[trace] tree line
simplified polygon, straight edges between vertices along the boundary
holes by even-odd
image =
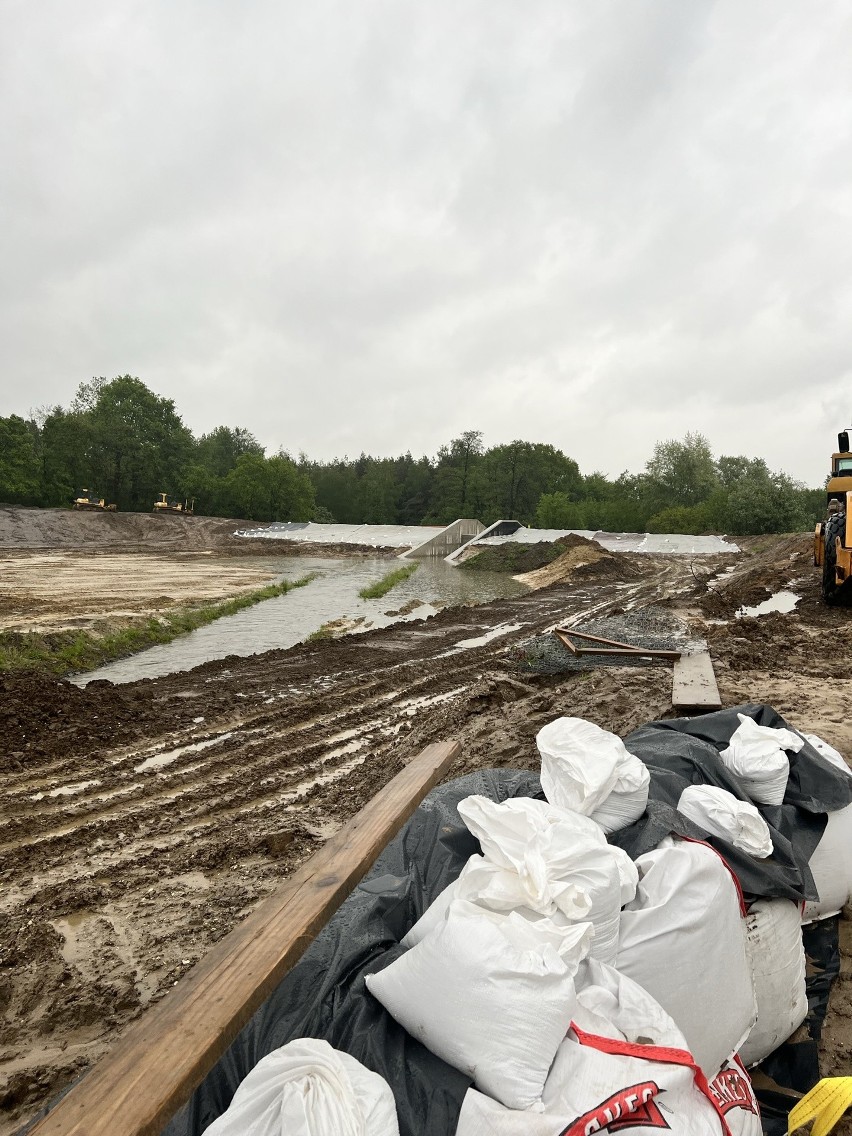
[[[770,470],[762,459],[743,456],[714,456],[705,437],[697,433],[657,443],[642,473],[610,478],[597,471],[583,476],[576,461],[551,445],[518,440],[486,449],[479,431],[466,431],[443,446],[434,458],[360,456],[322,462],[281,450],[271,456],[246,428],[221,426],[196,438],[177,413],[173,400],[159,397],[137,378],[128,375],[82,383],[69,407],[45,407],[25,419],[15,415],[0,419],[0,502],[47,507],[67,506],[84,487],[105,497],[123,511],[149,511],[161,491],[180,498],[195,498],[196,513],[249,519],[392,524],[447,524],[459,517],[475,517],[487,524],[504,517],[543,528],[621,531],[743,534],[800,531],[811,528],[824,512],[825,493]]]

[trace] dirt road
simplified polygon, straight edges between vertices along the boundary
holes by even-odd
[[[7,1008],[0,1035],[1,1136],[109,1048],[129,1022],[167,992],[214,943],[429,741],[458,736],[464,749],[450,776],[485,766],[537,767],[534,733],[562,712],[585,717],[620,734],[670,711],[671,673],[666,667],[602,668],[550,676],[524,673],[512,665],[512,646],[560,621],[624,612],[640,621],[650,606],[710,642],[724,703],[768,701],[797,726],[817,732],[852,758],[852,725],[848,720],[848,652],[836,649],[848,639],[850,614],[821,607],[804,537],[758,543],[727,575],[733,561],[637,557],[582,567],[568,580],[518,598],[443,612],[431,620],[249,658],[232,657],[185,674],[119,686],[93,684],[85,690],[35,677],[0,678],[0,735],[4,740],[0,850],[0,1000]],[[800,579],[797,612],[736,620],[737,607]],[[850,1038],[849,1026],[830,1022],[834,1068]]]

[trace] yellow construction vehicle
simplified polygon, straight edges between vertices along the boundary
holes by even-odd
[[[154,503],[152,511],[156,514],[170,514],[193,515],[195,498],[185,500],[181,502],[168,497],[167,493],[159,493],[159,500]]]
[[[852,603],[852,454],[849,442],[849,430],[838,434],[838,451],[832,455],[831,475],[827,484],[827,519],[816,526],[814,534],[814,564],[822,569],[822,594],[826,604]]]
[[[76,510],[87,510],[116,511],[117,507],[115,503],[107,504],[104,498],[87,489],[82,489],[80,493],[72,502],[72,508]]]

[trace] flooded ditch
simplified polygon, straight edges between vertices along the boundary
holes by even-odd
[[[425,619],[446,607],[467,606],[527,593],[528,587],[501,573],[465,572],[437,560],[420,560],[418,570],[380,599],[360,599],[359,591],[379,580],[400,563],[386,559],[332,559],[301,557],[271,557],[268,561],[255,559],[252,566],[272,570],[278,579],[295,579],[310,573],[318,573],[308,585],[211,623],[167,644],[160,645],[71,679],[81,687],[98,678],[123,683],[189,670],[201,664],[231,655],[246,656],[294,646],[331,623],[344,620],[347,631],[355,633],[389,626],[395,623]]]

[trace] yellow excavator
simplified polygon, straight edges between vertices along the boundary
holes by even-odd
[[[117,511],[117,507],[115,503],[107,504],[105,498],[101,497],[97,494],[87,489],[82,489],[79,495],[72,500],[72,509],[77,510]]]
[[[156,514],[170,514],[193,515],[195,498],[185,500],[181,502],[168,497],[167,493],[159,493],[159,500],[154,503],[152,511]]]
[[[814,534],[814,564],[822,569],[822,594],[826,604],[852,603],[852,454],[850,450],[849,429],[838,434],[838,451],[832,455],[831,475],[827,484],[827,518],[816,526]]]

